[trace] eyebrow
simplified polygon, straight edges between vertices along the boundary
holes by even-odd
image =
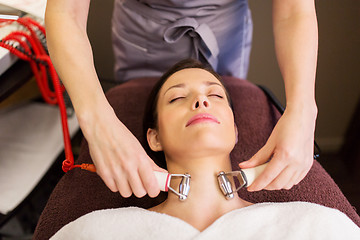
[[[179,84],[177,84],[168,88],[165,92],[164,95],[171,89],[176,88],[184,88],[186,85],[183,83]],[[217,85],[223,88],[223,86],[219,83],[211,81],[207,81],[203,82],[204,85],[209,86],[213,85]]]

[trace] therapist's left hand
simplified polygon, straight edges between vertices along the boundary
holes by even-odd
[[[317,114],[316,106],[312,109],[307,108],[299,109],[292,109],[287,107],[284,113],[277,123],[265,145],[249,160],[239,164],[240,168],[249,168],[257,166],[271,160],[265,169],[248,188],[248,191],[271,190],[289,189],[300,182],[306,176],[313,164],[315,122]]]

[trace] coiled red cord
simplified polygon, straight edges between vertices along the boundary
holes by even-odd
[[[37,32],[45,37],[46,35],[44,27],[34,20],[28,17],[24,17],[17,20],[0,20],[2,26],[16,22],[26,28],[26,31],[15,31],[0,40],[0,47],[5,48],[22,60],[28,61],[34,74],[36,80],[40,91],[45,102],[52,104],[58,104],[60,112],[63,134],[66,159],[63,161],[62,168],[64,172],[66,172],[77,167],[94,172],[96,171],[94,165],[90,164],[74,165],[74,159],[71,146],[70,134],[68,128],[66,108],[63,97],[64,87],[60,82],[58,76],[44,45],[40,41]],[[49,84],[49,80],[52,81],[54,91],[51,90]]]

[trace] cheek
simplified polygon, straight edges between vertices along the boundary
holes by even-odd
[[[178,126],[176,114],[172,113],[170,113],[162,112],[158,117],[158,121],[159,139],[161,142],[163,146],[165,146],[169,143],[170,143],[177,139],[173,136],[177,136]]]
[[[236,141],[236,129],[235,125],[234,116],[232,112],[233,111],[227,111],[223,113],[225,115],[222,115],[227,117],[223,120],[226,121],[226,124],[224,124],[225,128],[224,133],[228,139],[234,140],[234,144]]]

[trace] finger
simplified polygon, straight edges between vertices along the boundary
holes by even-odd
[[[294,175],[294,169],[293,169],[290,167],[286,167],[271,183],[264,188],[264,189],[269,190],[278,190],[282,189],[286,187],[290,187],[291,188],[294,184],[292,180]]]
[[[104,182],[107,187],[113,192],[115,192],[119,191],[119,190],[116,183],[110,174],[102,172],[100,172],[99,168],[95,168],[97,169],[98,176],[99,175]]]
[[[151,159],[149,160],[152,170],[155,171],[167,173],[169,172],[167,170],[160,167],[152,160]]]
[[[98,173],[98,174],[104,182],[107,187],[113,192],[118,192],[119,190],[116,183],[112,177],[107,174],[102,174]]]
[[[121,176],[117,175],[115,181],[120,194],[122,197],[127,198],[131,196],[132,195],[132,191],[129,183],[124,175],[124,174],[119,175]]]
[[[138,171],[137,171],[128,175],[129,184],[132,191],[136,197],[140,198],[146,195],[147,192],[143,185],[143,183],[140,176]]]
[[[96,168],[96,172],[101,178],[104,182],[107,187],[113,192],[117,192],[118,191],[118,187],[111,174],[108,167],[107,166],[103,164],[102,158],[99,154],[95,154],[92,150],[94,148],[90,148],[90,146],[89,145],[90,151],[90,155]],[[97,160],[95,163],[94,159],[98,159]],[[96,163],[98,162],[99,164]]]
[[[307,165],[302,173],[297,180],[296,183],[297,184],[303,180],[307,175],[312,168],[314,163],[314,159],[312,156],[308,162],[308,165]]]
[[[303,171],[298,177],[295,181],[295,185],[299,184],[306,176],[308,172],[309,171]]]
[[[289,184],[286,184],[283,188],[287,190],[289,190],[297,184],[297,182],[296,184],[298,177],[299,179],[300,173],[298,173],[294,174],[294,175],[288,183]]]
[[[280,163],[274,159],[275,160],[270,161],[263,172],[263,173],[260,174],[248,188],[248,191],[259,191],[263,189],[271,183],[283,170],[286,166],[281,163]]]
[[[117,186],[119,192],[122,197],[127,198],[131,196],[133,192],[128,181],[128,174],[120,167],[121,166],[116,164],[108,167],[113,171],[111,173]]]
[[[113,172],[113,173],[116,177],[116,181],[118,186],[122,188],[120,193],[124,197],[130,197],[133,192],[136,197],[143,197],[146,193],[141,180],[138,172],[137,165],[134,159],[132,159],[128,161],[123,161],[121,164],[117,162],[115,166],[111,169],[117,169],[117,172]]]
[[[273,153],[273,151],[269,144],[267,144],[261,148],[255,155],[248,160],[241,163],[239,165],[240,168],[251,168],[260,165],[264,163],[270,159]]]
[[[141,177],[142,182],[146,192],[147,192],[149,196],[153,198],[159,195],[160,191],[159,185],[151,168],[147,166],[140,166],[139,170],[139,174]],[[159,168],[160,171],[163,168]]]

